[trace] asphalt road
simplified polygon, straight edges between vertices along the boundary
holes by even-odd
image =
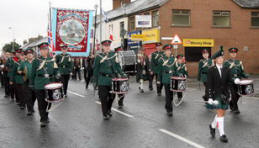
[[[214,140],[210,138],[208,126],[214,117],[214,113],[205,108],[201,98],[203,91],[199,89],[198,81],[192,80],[188,81],[188,87],[184,97],[184,103],[179,106],[174,108],[174,116],[170,118],[166,114],[164,107],[165,100],[164,95],[161,97],[157,97],[155,91],[148,91],[146,82],[145,87],[145,93],[141,94],[138,91],[138,85],[131,79],[130,89],[125,99],[125,106],[122,110],[118,109],[117,100],[113,103],[113,117],[108,121],[104,121],[102,117],[100,105],[97,95],[94,96],[92,88],[88,90],[84,90],[84,83],[79,81],[70,81],[69,88],[69,96],[64,102],[55,105],[49,116],[51,121],[47,128],[40,128],[39,117],[37,112],[31,117],[26,117],[26,112],[19,109],[16,104],[3,97],[4,93],[3,89],[0,89],[0,148],[159,148],[236,148],[257,148],[259,144],[259,98],[253,97],[243,97],[240,105],[241,115],[235,115],[228,111],[225,120],[225,131],[229,139],[229,143],[225,144],[219,142],[218,131]],[[255,90],[257,90],[258,85],[255,85]],[[37,110],[37,103],[34,108]],[[255,84],[259,84],[257,79]]]

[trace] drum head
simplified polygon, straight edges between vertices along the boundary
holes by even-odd
[[[113,78],[112,81],[127,81],[129,79],[127,78]]]
[[[186,78],[184,77],[171,77],[172,80],[186,80]]]
[[[62,88],[63,86],[63,84],[61,83],[52,83],[45,85],[45,89],[50,90],[59,89],[57,88]]]
[[[253,83],[253,80],[245,79],[244,80],[240,80],[240,83],[238,84],[243,85],[248,85]]]

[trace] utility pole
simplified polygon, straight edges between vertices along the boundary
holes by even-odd
[[[97,4],[93,7],[95,7],[95,18],[94,31],[94,35],[93,48],[92,54],[94,55],[95,53],[95,47],[96,33],[96,29],[97,23],[96,25],[97,19],[97,13],[98,5]]]
[[[102,11],[103,13],[102,8],[102,0],[100,0],[100,44],[101,46],[102,38]]]

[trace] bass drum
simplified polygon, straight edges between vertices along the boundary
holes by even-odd
[[[64,100],[63,88],[63,84],[61,83],[56,82],[54,83],[50,83],[46,85],[45,86],[45,90],[46,96],[45,101],[49,103],[56,103]]]
[[[111,93],[118,94],[125,94],[127,93],[129,89],[129,85],[128,78],[116,78],[112,79],[112,88]]]
[[[184,92],[186,88],[186,78],[184,77],[171,77],[171,85],[170,83],[171,87],[170,85],[170,90],[174,92]]]

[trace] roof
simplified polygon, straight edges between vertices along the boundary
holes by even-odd
[[[259,10],[259,0],[232,0],[241,7],[244,8],[258,8]]]
[[[146,10],[154,7],[158,7],[161,6],[169,0],[137,0],[135,1],[127,4],[123,7],[120,7],[116,9],[106,12],[107,18],[110,20],[115,18],[120,17],[124,15],[129,15],[137,12]],[[99,23],[99,19],[97,19],[97,23]]]

